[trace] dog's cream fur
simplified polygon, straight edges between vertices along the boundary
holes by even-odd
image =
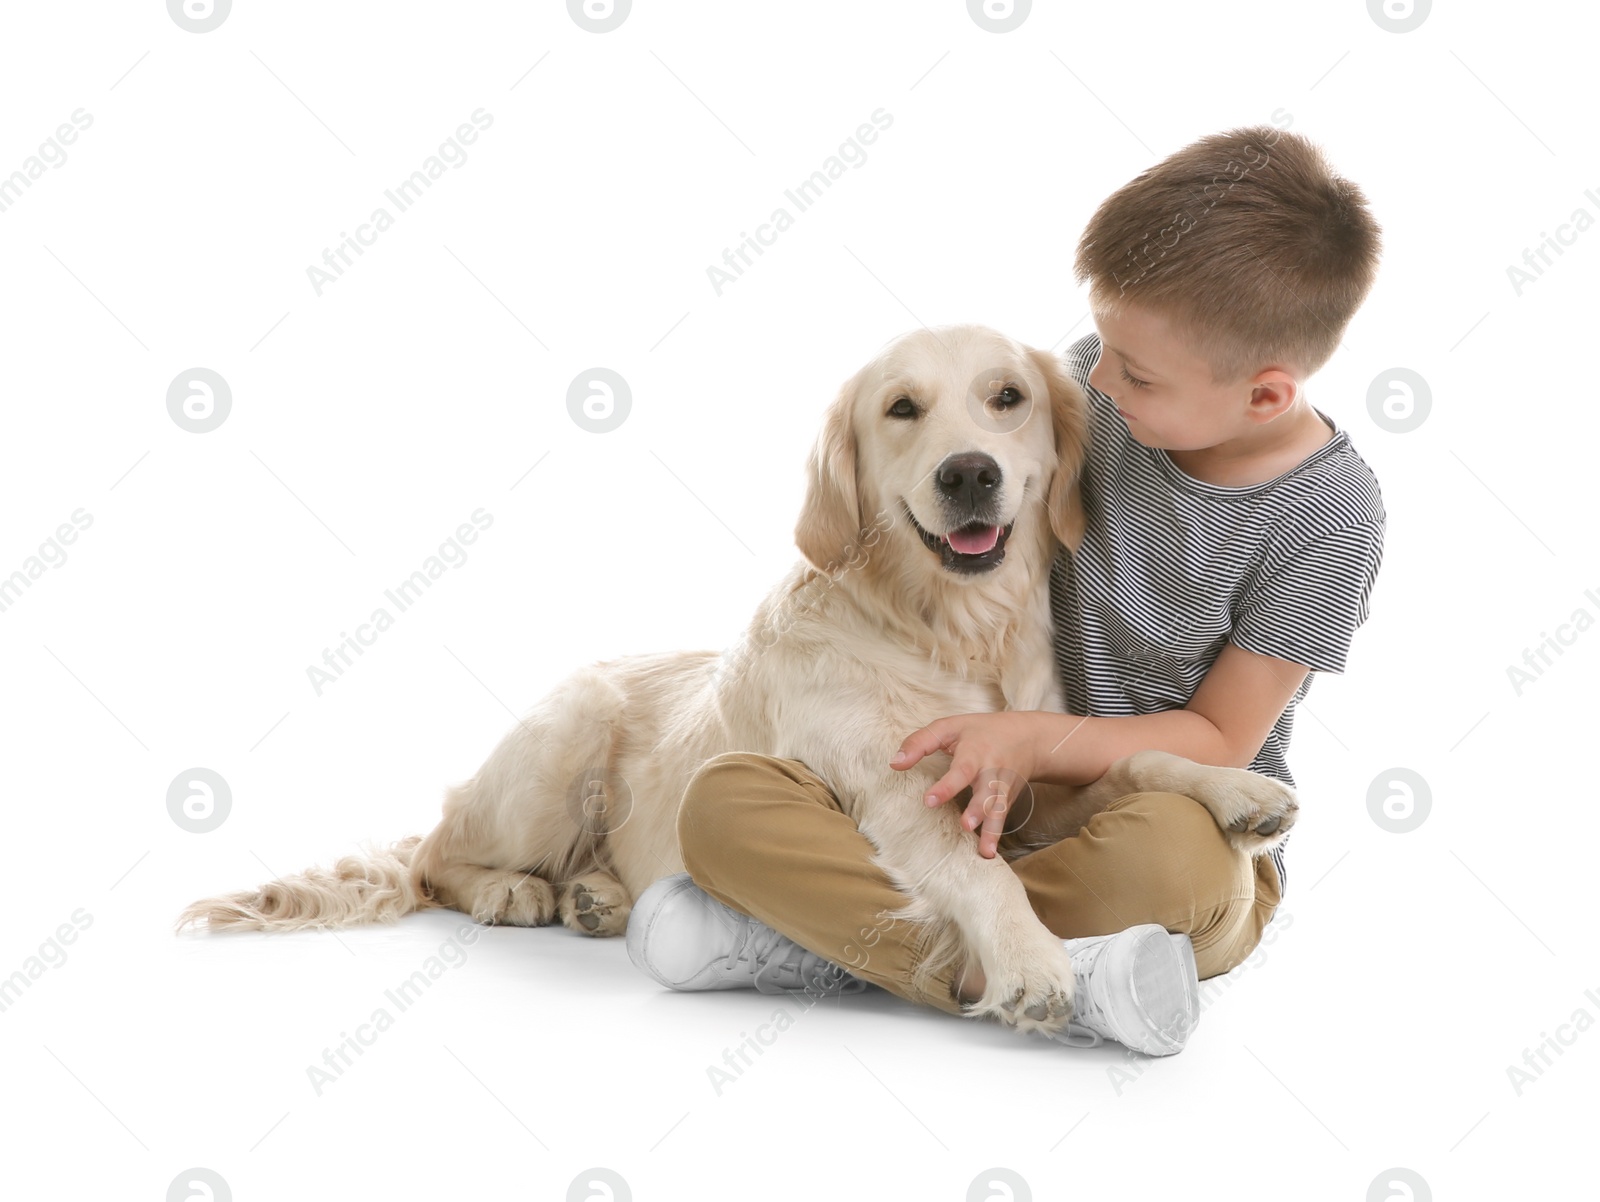
[[[941,752],[902,772],[889,767],[889,755],[910,732],[942,716],[1003,709],[1062,711],[1045,583],[1058,545],[1075,546],[1084,528],[1075,479],[1086,441],[1085,399],[1054,357],[977,326],[915,331],[897,340],[842,386],[809,460],[809,487],[794,537],[804,557],[766,598],[740,641],[728,650],[636,655],[590,666],[573,673],[509,732],[470,781],[449,791],[441,823],[427,836],[243,893],[194,903],[178,923],[277,930],[382,921],[435,905],[456,908],[483,922],[542,925],[559,918],[572,929],[599,936],[622,933],[633,898],[661,877],[682,871],[675,831],[677,805],[694,770],[718,753],[739,750],[799,759],[826,781],[878,851],[878,860],[908,896],[901,920],[936,924],[940,932],[918,978],[923,982],[958,957],[976,956],[988,987],[969,1011],[1027,1029],[1059,1030],[1070,1017],[1074,976],[1060,940],[1041,925],[1004,857],[982,858],[953,804],[930,812],[919,800],[950,764]],[[1179,790],[1208,805],[1237,847],[1259,855],[1287,834],[1296,813],[1293,793],[1267,778],[1148,751],[1122,762],[1069,806],[1031,817],[1009,852],[1063,838],[1111,799],[1141,789]],[[935,488],[935,473],[952,454],[986,452],[999,467],[994,523],[1011,527],[1002,562],[984,572],[951,571],[908,520],[939,536],[966,520]],[[914,419],[889,413],[901,397],[918,408]]]

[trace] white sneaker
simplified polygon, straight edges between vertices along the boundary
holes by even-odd
[[[752,988],[764,993],[802,991],[820,997],[864,990],[867,984],[751,917],[722,904],[694,884],[687,872],[656,881],[634,902],[626,932],[626,946],[631,963],[664,986],[681,992]]]
[[[1171,934],[1156,924],[1145,924],[1111,935],[1062,940],[1073,964],[1076,985],[1073,1019],[1058,1040],[1074,1046],[1096,1046],[1105,1038],[1154,1057],[1181,1052],[1200,1015],[1198,979],[1192,944],[1187,934]]]

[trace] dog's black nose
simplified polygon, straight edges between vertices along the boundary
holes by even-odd
[[[974,452],[951,455],[938,468],[935,475],[936,489],[944,498],[963,503],[974,511],[990,498],[1002,479],[1001,469],[993,457],[985,453]]]

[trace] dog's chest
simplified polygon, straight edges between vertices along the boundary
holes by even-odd
[[[926,660],[907,656],[870,665],[870,677],[881,690],[879,702],[887,711],[900,713],[924,723],[943,717],[963,713],[991,712],[1006,709],[1006,700],[998,674],[993,667],[975,659],[962,671],[931,664]]]

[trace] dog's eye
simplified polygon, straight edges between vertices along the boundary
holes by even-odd
[[[1002,407],[1009,408],[1021,403],[1025,399],[1019,389],[1013,385],[1007,385],[998,392],[994,398]]]
[[[919,415],[915,404],[907,396],[899,396],[887,411],[888,416],[899,418],[914,418]]]

